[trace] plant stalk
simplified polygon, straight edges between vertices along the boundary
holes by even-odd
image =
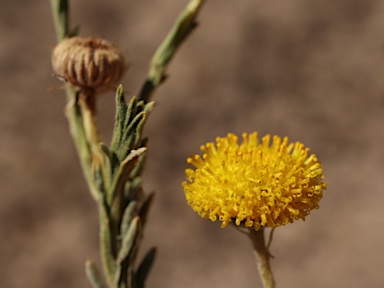
[[[205,0],[191,0],[179,16],[176,22],[154,55],[151,64],[148,76],[137,101],[133,99],[128,105],[125,101],[122,87],[117,92],[118,109],[113,139],[117,139],[116,145],[109,148],[101,142],[96,119],[94,103],[88,101],[95,95],[88,95],[90,91],[67,85],[67,104],[65,112],[69,125],[70,132],[78,154],[83,172],[92,195],[98,205],[100,220],[100,238],[101,260],[108,285],[104,285],[99,272],[93,262],[88,261],[86,267],[87,277],[94,288],[104,287],[117,288],[143,288],[155,256],[156,249],[151,249],[135,272],[134,266],[137,254],[142,237],[147,211],[153,197],[149,197],[139,206],[142,199],[137,199],[137,191],[141,192],[141,172],[145,158],[143,154],[146,149],[141,137],[142,128],[153,104],[147,103],[155,90],[166,78],[165,71],[169,63],[181,44],[196,26],[196,18]],[[74,34],[70,32],[69,17],[69,5],[68,0],[50,0],[52,9],[58,42]],[[138,170],[133,170],[137,164]]]
[[[52,14],[54,18],[54,23],[57,37],[57,41],[59,42],[65,38],[69,33],[69,4],[68,0],[50,0],[51,4]]]
[[[265,243],[264,228],[260,228],[259,230],[249,229],[249,236],[251,240],[253,246],[254,252],[256,258],[259,274],[264,288],[275,288],[275,283],[270,265],[270,254],[268,248]]]
[[[173,26],[166,36],[161,44],[156,51],[152,59],[148,75],[146,80],[142,87],[141,91],[139,94],[139,100],[144,100],[145,103],[149,102],[152,95],[158,86],[164,82],[167,77],[166,72],[167,67],[173,57],[180,46],[197,26],[196,18],[206,0],[191,0],[179,15]]]

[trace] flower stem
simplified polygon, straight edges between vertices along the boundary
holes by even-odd
[[[264,288],[275,288],[275,283],[270,265],[269,258],[270,260],[270,254],[268,248],[265,244],[264,232],[264,228],[260,228],[259,230],[249,229],[249,236],[252,242],[257,263],[259,274]]]
[[[69,30],[69,5],[68,0],[50,0],[51,4],[52,14],[54,18],[54,21],[56,32],[58,42],[59,42],[65,38],[68,34]]]
[[[197,25],[196,18],[206,0],[190,0],[190,1],[185,8],[179,15],[173,26],[164,39],[160,46],[159,46],[152,59],[149,72],[146,80],[139,95],[139,100],[144,100],[144,102],[148,102],[150,98],[158,86],[160,86],[167,77],[166,73],[166,69],[169,63],[175,54],[179,47],[196,27]]]

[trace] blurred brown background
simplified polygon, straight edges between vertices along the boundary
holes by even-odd
[[[199,145],[230,132],[239,133],[256,131],[289,136],[291,141],[301,141],[315,152],[323,163],[328,187],[318,211],[314,211],[306,220],[277,229],[271,251],[275,256],[272,263],[278,287],[384,287],[383,175],[384,167],[384,80],[384,0],[364,0],[317,1],[311,0],[248,0],[236,1],[212,0],[207,2],[199,18],[200,25],[171,64],[169,71],[170,78],[155,94],[156,106],[145,130],[150,137],[150,150],[145,179],[145,191],[156,191],[157,195],[146,231],[144,249],[156,244],[159,254],[147,287],[261,287],[249,241],[231,228],[221,229],[220,224],[201,219],[186,204],[181,186],[188,155],[198,152]],[[46,92],[47,88],[60,85],[51,75],[50,52],[56,40],[48,1],[0,0],[0,148],[0,287],[89,287],[84,274],[84,262],[88,257],[98,261],[98,227],[96,208],[87,190],[63,114],[65,100],[64,91]],[[137,93],[146,74],[148,63],[154,51],[187,1],[183,0],[122,1],[81,0],[72,2],[72,24],[81,26],[81,36],[103,36],[118,44],[131,59],[131,67],[123,82],[130,97]],[[114,114],[113,92],[100,99],[100,123],[105,139],[109,141]]]

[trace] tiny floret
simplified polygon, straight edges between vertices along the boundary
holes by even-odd
[[[70,83],[71,85],[80,89],[90,89],[96,91],[111,88],[121,79],[126,67],[126,62],[122,53],[116,46],[104,39],[88,37],[89,38],[75,37],[67,38],[60,42],[52,51],[52,65],[54,73],[57,77]]]
[[[218,219],[222,222],[222,227],[226,227],[231,223],[248,227],[253,227],[257,230],[261,227],[276,227],[284,225],[298,219],[304,220],[311,210],[320,208],[318,204],[327,185],[323,180],[322,166],[314,154],[309,154],[310,150],[299,142],[289,144],[287,136],[283,139],[277,136],[266,135],[259,141],[257,132],[248,135],[245,132],[242,136],[242,143],[238,145],[238,137],[232,133],[223,138],[218,137],[215,143],[211,142],[201,147],[204,156],[194,155],[187,160],[195,169],[186,169],[187,182],[182,183],[188,204],[201,216],[214,221]]]

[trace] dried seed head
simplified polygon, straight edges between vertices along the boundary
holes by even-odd
[[[81,89],[90,89],[99,91],[110,87],[118,82],[122,76],[126,67],[126,63],[120,50],[114,45],[104,39],[96,38],[71,37],[63,40],[52,50],[52,64],[53,70],[57,77],[66,80],[72,85]]]

